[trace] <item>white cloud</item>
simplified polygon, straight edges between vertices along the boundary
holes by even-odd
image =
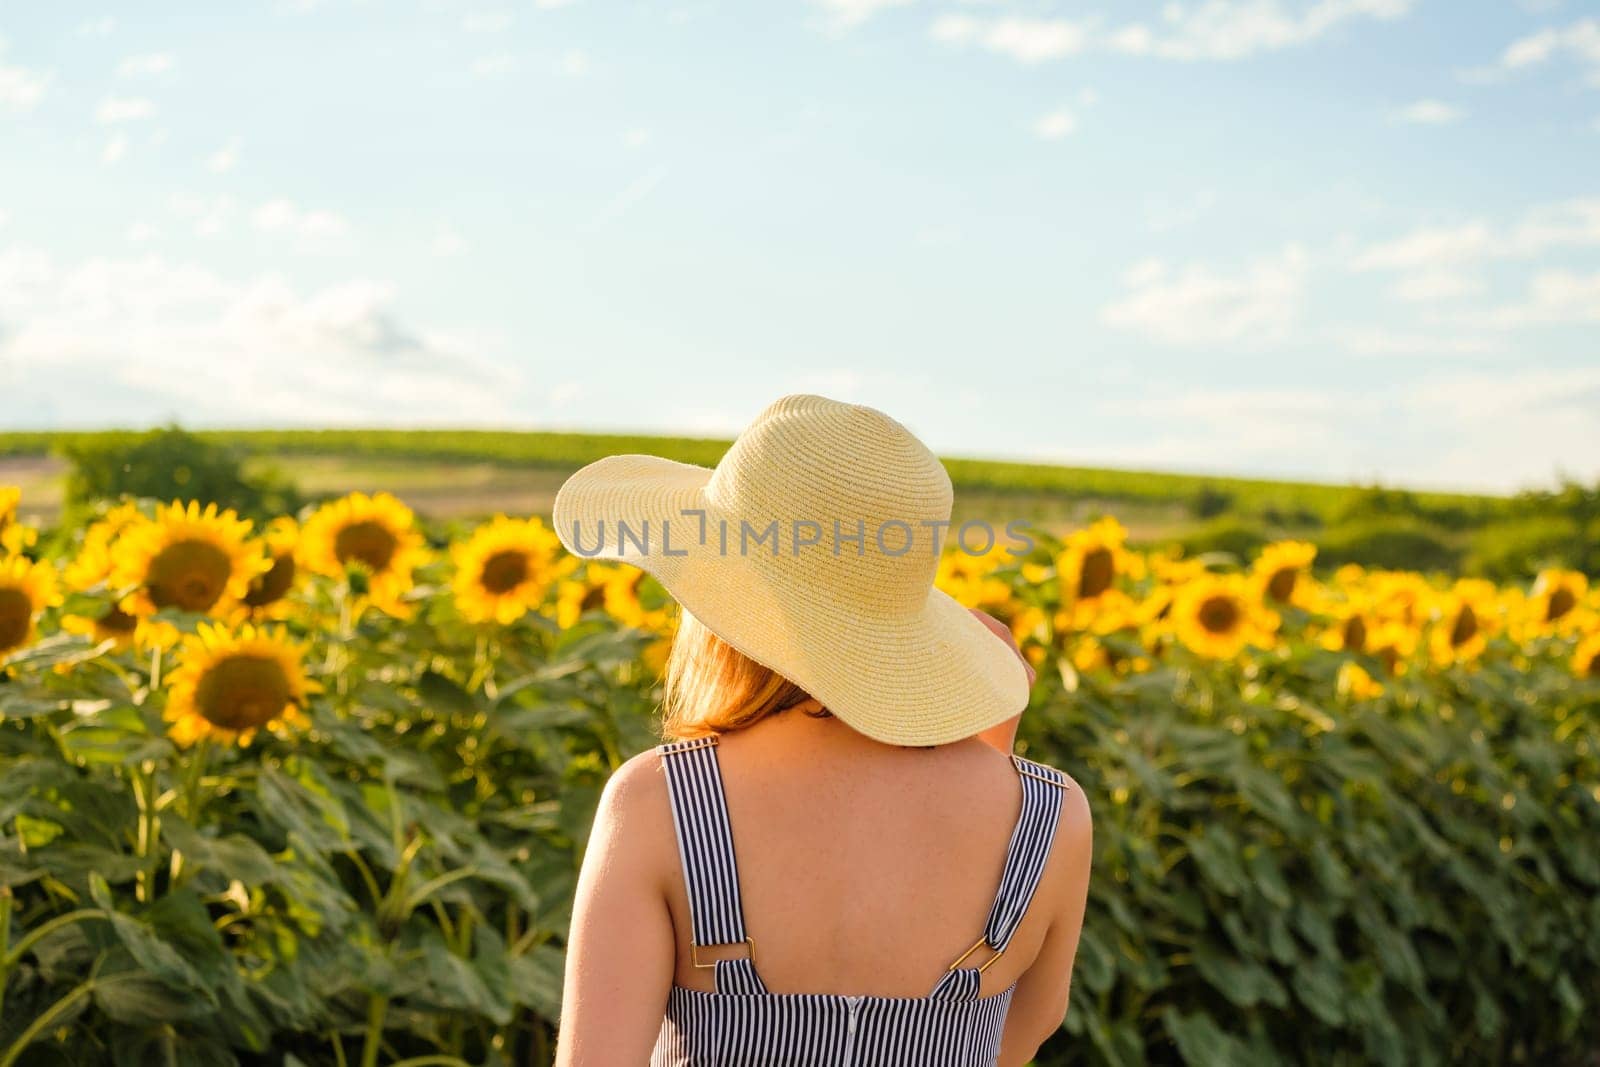
[[[347,220],[337,213],[324,210],[304,210],[287,199],[279,198],[260,204],[251,215],[251,222],[257,230],[268,234],[285,235],[296,239],[302,247],[307,249],[324,248],[342,241],[350,235],[351,228]]]
[[[1463,316],[1468,322],[1503,329],[1513,329],[1527,326],[1600,322],[1600,273],[1583,275],[1563,270],[1549,270],[1537,273],[1530,282],[1526,298],[1518,303],[1490,309],[1482,313]]]
[[[482,340],[414,327],[397,315],[393,285],[362,277],[303,294],[275,275],[235,281],[199,265],[171,262],[158,256],[59,263],[43,252],[13,247],[0,256],[0,365],[15,370],[24,396],[31,387],[43,402],[72,389],[76,419],[112,421],[142,398],[149,398],[150,417],[193,412],[208,420],[283,420],[300,423],[457,421],[511,414],[514,378],[466,354]]]
[[[194,234],[202,238],[214,238],[226,232],[233,218],[235,207],[232,197],[221,195],[213,197],[193,197],[182,194],[172,196],[169,205],[174,214],[191,223]]]
[[[499,33],[509,29],[513,22],[513,16],[509,11],[498,11],[470,13],[463,18],[463,29],[470,33]]]
[[[1289,245],[1273,258],[1258,261],[1239,273],[1222,272],[1204,264],[1190,264],[1179,269],[1159,260],[1148,260],[1135,266],[1123,278],[1131,292],[1102,311],[1102,321],[1115,328],[1135,331],[1160,342],[1177,345],[1263,341],[1281,338],[1298,318],[1306,281],[1306,256],[1298,246]]]
[[[1425,435],[1442,443],[1432,454],[1417,457],[1416,475],[1444,484],[1493,486],[1501,490],[1549,483],[1560,467],[1579,479],[1600,476],[1600,387],[1600,369],[1542,370],[1518,366],[1506,372],[1444,378],[1432,376],[1397,395],[1406,421],[1411,425],[1436,427]]]
[[[946,14],[937,18],[930,28],[930,34],[936,41],[955,46],[975,45],[989,51],[1007,56],[1020,63],[1033,64],[1081,52],[1090,41],[1087,25],[1062,19],[1044,19],[1016,16],[1006,16],[990,19],[958,14]]]
[[[657,167],[636,179],[627,186],[605,206],[596,218],[596,223],[602,225],[612,222],[624,215],[636,205],[649,197],[666,177],[666,168]]]
[[[439,226],[435,233],[431,248],[434,255],[443,258],[450,258],[461,254],[466,248],[466,242],[456,229],[447,223]]]
[[[159,238],[161,234],[157,227],[147,222],[140,221],[131,224],[125,234],[125,238],[129,243],[138,244],[145,243]]]
[[[1155,27],[1138,22],[1110,32],[1105,40],[1111,51],[1178,60],[1235,60],[1260,52],[1273,51],[1309,43],[1343,23],[1360,18],[1391,20],[1407,14],[1416,0],[1320,0],[1288,11],[1280,0],[1209,0],[1196,4],[1168,3]]]
[[[95,113],[95,120],[101,124],[115,124],[146,120],[153,117],[155,113],[155,106],[151,100],[143,98],[129,98],[107,97],[99,103]]]
[[[171,53],[147,53],[126,57],[118,66],[116,72],[119,77],[140,77],[158,75],[168,72],[175,66]]]
[[[586,74],[591,66],[587,53],[581,50],[573,49],[564,54],[557,67],[558,72],[569,77],[580,77]]]
[[[101,161],[106,164],[114,164],[120,161],[126,154],[129,144],[129,139],[125,133],[118,132],[107,141],[102,150]]]
[[[32,110],[43,96],[50,78],[46,75],[20,66],[11,66],[0,62],[0,116],[24,114]]]
[[[851,29],[867,21],[881,11],[910,4],[914,0],[812,0],[813,4],[823,11],[825,27],[838,31]]]
[[[10,221],[10,215],[8,211],[4,209],[0,209],[0,228],[4,228]]]
[[[634,128],[627,131],[624,135],[624,143],[631,149],[641,148],[650,142],[652,135],[650,130],[643,128]]]
[[[1396,110],[1393,117],[1397,121],[1408,124],[1429,125],[1441,125],[1453,123],[1464,117],[1465,112],[1458,107],[1433,99],[1422,99]]]
[[[1556,248],[1600,247],[1600,198],[1581,198],[1532,207],[1515,225],[1496,229],[1483,219],[1451,226],[1422,228],[1397,239],[1369,246],[1352,255],[1349,265],[1355,271],[1384,270],[1435,271],[1489,259],[1532,257]]]
[[[487,78],[504,76],[512,71],[516,65],[514,57],[507,53],[498,53],[481,57],[473,62],[470,69],[475,76]]]
[[[242,142],[236,136],[206,158],[206,168],[213,173],[221,174],[233,170],[237,163]]]
[[[1499,66],[1505,70],[1515,70],[1544,64],[1559,55],[1569,55],[1586,70],[1586,79],[1591,86],[1600,87],[1600,19],[1587,17],[1561,28],[1547,28],[1512,42],[1501,56]]]
[[[1355,270],[1411,270],[1452,266],[1475,261],[1490,253],[1494,243],[1490,227],[1484,222],[1475,222],[1453,227],[1419,229],[1403,237],[1371,246],[1354,256],[1350,266]]]
[[[1455,355],[1479,355],[1497,351],[1502,347],[1498,339],[1477,334],[1453,335],[1438,335],[1395,330],[1384,327],[1359,327],[1337,331],[1334,336],[1341,346],[1354,354],[1368,356],[1416,356],[1431,357]]]
[[[1452,300],[1482,292],[1486,288],[1482,279],[1446,270],[1430,270],[1404,276],[1397,280],[1389,290],[1392,296],[1403,301],[1416,303]]]
[[[1069,109],[1061,108],[1041,116],[1034,122],[1033,127],[1036,136],[1045,140],[1055,140],[1063,138],[1074,132],[1077,127],[1077,118]]]

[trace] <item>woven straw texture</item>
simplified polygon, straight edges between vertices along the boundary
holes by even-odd
[[[949,522],[952,497],[950,479],[937,458],[906,428],[877,410],[809,395],[794,395],[772,403],[738,438],[714,470],[643,455],[618,455],[589,464],[568,479],[556,497],[553,520],[564,545],[581,556],[631,563],[648,571],[692,615],[739,651],[797,683],[849,726],[884,743],[925,746],[963,739],[1022,711],[1027,701],[1026,673],[1017,655],[964,608],[933,586],[938,563],[930,523]],[[756,540],[776,522],[776,536]]]

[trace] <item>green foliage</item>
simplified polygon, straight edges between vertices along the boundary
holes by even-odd
[[[1545,567],[1581,569],[1585,555],[1576,525],[1565,517],[1549,516],[1499,522],[1488,526],[1473,535],[1463,568],[1470,573],[1500,581],[1529,578]]]
[[[1332,566],[1350,563],[1390,569],[1412,569],[1425,572],[1450,572],[1456,569],[1460,561],[1460,551],[1434,528],[1412,518],[1362,520],[1331,528],[1319,537],[1318,564]]]
[[[197,436],[244,454],[262,456],[320,455],[487,462],[570,471],[609,454],[643,452],[705,466],[714,466],[730,444],[725,440],[633,435],[455,430],[360,430],[292,430],[204,431]],[[1162,504],[1197,500],[1203,488],[1214,505],[1223,497],[1234,514],[1329,518],[1338,513],[1359,490],[1347,486],[1050,465],[948,457],[944,463],[957,490],[1024,494],[1062,499]],[[59,448],[126,437],[116,432],[0,432],[0,454],[36,454]],[[1448,493],[1406,494],[1415,507],[1436,513],[1486,517],[1504,513],[1508,502],[1499,498]]]
[[[1195,490],[1190,499],[1190,510],[1199,519],[1211,519],[1227,513],[1234,506],[1234,499],[1231,494],[1224,492],[1207,483],[1203,483]]]
[[[1326,655],[1308,650],[1242,670],[1181,664],[1124,680],[1085,675],[1066,693],[1048,670],[1022,725],[1026,753],[1069,770],[1092,798],[1096,861],[1064,1038],[1047,1043],[1039,1064],[1400,1064],[1582,1062],[1600,1041],[1600,861],[1592,845],[1600,836],[1600,683],[1580,683],[1553,664],[1522,674],[1503,666],[1398,680],[1381,700],[1336,706]]]
[[[261,518],[294,510],[300,504],[292,488],[275,480],[246,477],[235,449],[173,426],[138,434],[112,433],[68,439],[58,447],[72,465],[67,484],[68,507],[85,507],[97,501],[132,496],[168,501],[179,498],[233,508],[248,517]]]
[[[1204,555],[1218,553],[1229,555],[1236,561],[1248,560],[1272,539],[1263,528],[1255,524],[1223,517],[1204,525],[1183,536],[1179,542],[1186,555]]]
[[[161,1064],[297,1063],[317,1067],[431,1057],[434,1064],[548,1064],[551,1060],[575,871],[600,788],[624,756],[651,745],[650,691],[638,659],[644,636],[592,619],[559,634],[548,622],[526,622],[486,644],[442,602],[405,623],[369,613],[326,646],[329,693],[308,707],[312,730],[282,741],[264,733],[249,750],[215,745],[178,750],[165,738],[164,689],[151,686],[149,658],[112,657],[67,634],[43,638],[0,672],[0,1063]]]

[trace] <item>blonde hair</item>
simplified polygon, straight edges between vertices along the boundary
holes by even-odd
[[[809,699],[802,687],[737,651],[684,610],[681,615],[665,669],[661,732],[667,740],[684,740],[720,734],[747,727],[768,716]]]

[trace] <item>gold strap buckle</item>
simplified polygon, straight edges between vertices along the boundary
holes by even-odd
[[[1064,790],[1066,786],[1065,782],[1044,775],[1032,769],[1022,757],[1012,755],[1012,761],[1017,771],[1023,776],[1032,778]]]
[[[691,960],[694,967],[702,969],[713,969],[718,961],[701,962],[698,953],[700,947],[722,947],[726,945],[746,945],[748,949],[747,957],[754,966],[754,943],[753,938],[747,936],[743,942],[729,942],[708,946],[701,946],[691,941]]]
[[[980,938],[975,944],[963,953],[952,963],[948,970],[953,973],[959,966],[981,947],[987,947],[986,938]],[[976,969],[981,975],[1004,953],[1004,948],[993,949],[993,955]]]

